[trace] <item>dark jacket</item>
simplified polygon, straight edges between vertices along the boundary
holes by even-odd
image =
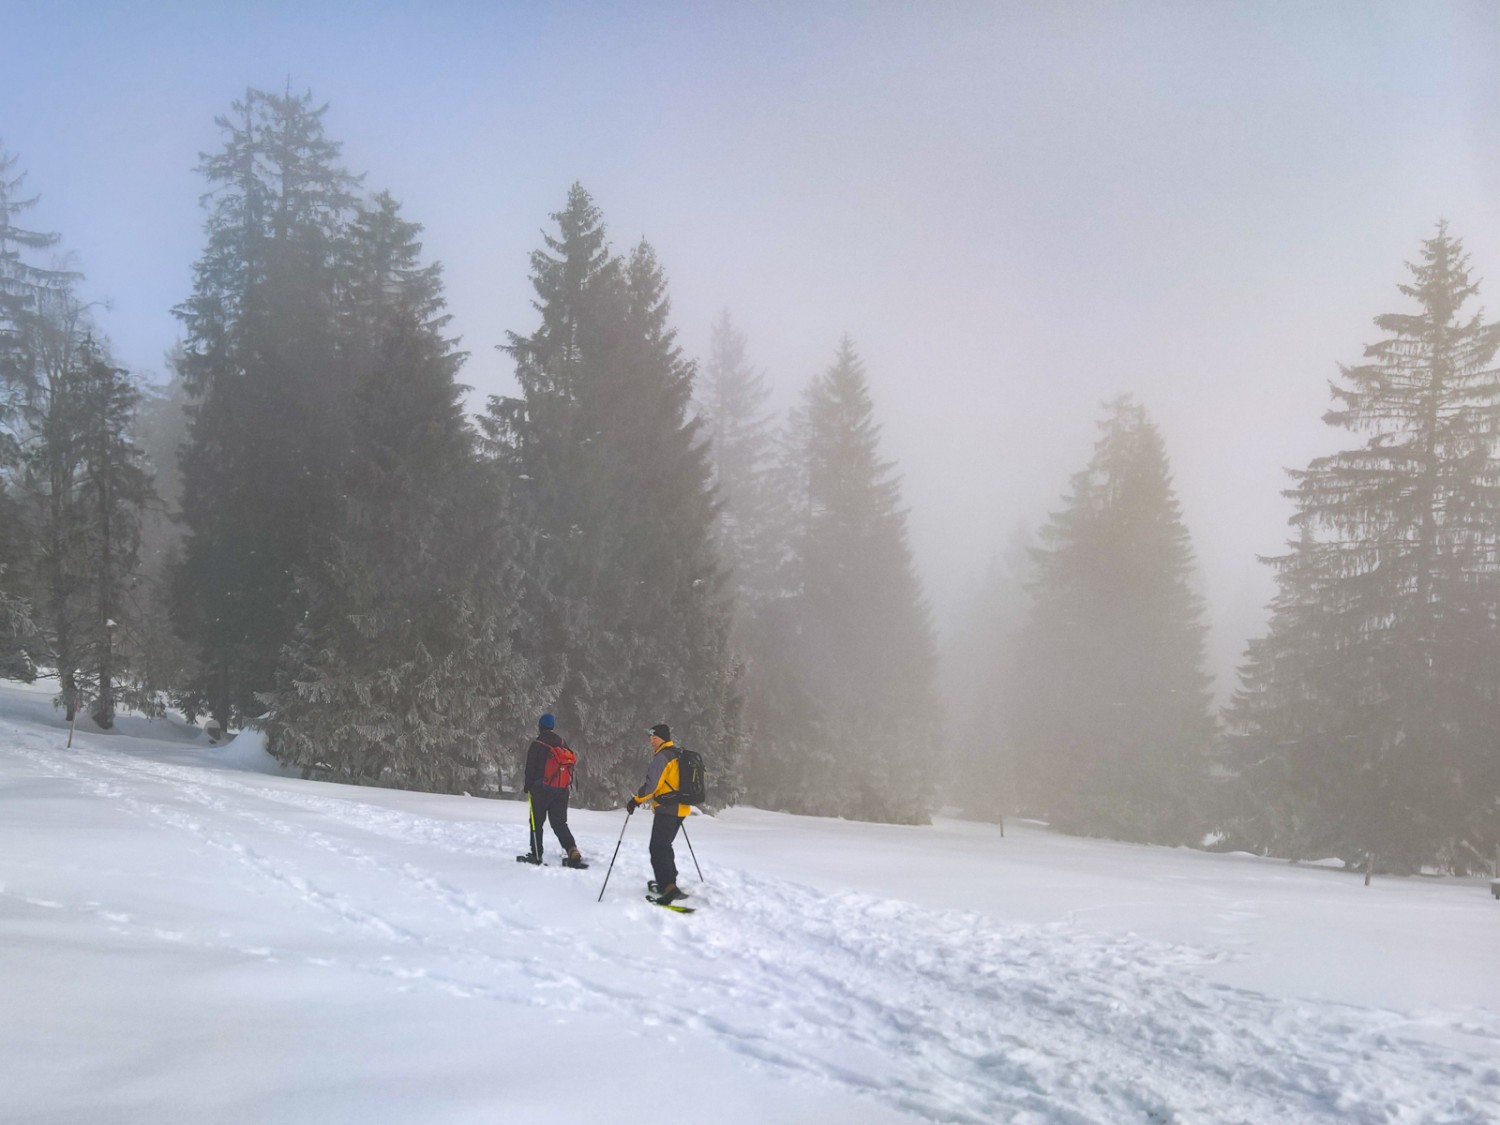
[[[565,746],[564,740],[554,731],[541,731],[529,746],[524,774],[523,791],[529,793],[535,788],[552,789],[560,787],[547,786],[543,780],[546,763],[552,758],[552,748]]]

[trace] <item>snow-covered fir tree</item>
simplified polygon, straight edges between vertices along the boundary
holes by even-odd
[[[0,145],[0,594],[9,610],[0,626],[0,672],[29,679],[35,674],[35,643],[31,599],[41,559],[37,534],[21,486],[23,444],[28,441],[32,405],[43,386],[41,347],[43,334],[52,331],[46,312],[65,299],[76,274],[45,265],[41,256],[57,244],[60,235],[22,227],[23,216],[38,200],[23,193],[25,176],[18,168],[19,158]]]
[[[27,345],[32,364],[31,383],[18,413],[21,419],[21,486],[33,555],[30,592],[40,633],[39,657],[54,669],[59,683],[59,698],[69,720],[74,716],[85,682],[85,636],[90,619],[87,594],[88,512],[82,489],[81,444],[83,346],[88,331],[85,312],[69,290],[49,290],[32,320]]]
[[[777,501],[774,476],[777,452],[774,417],[769,407],[770,391],[763,376],[748,360],[746,339],[726,309],[712,328],[709,355],[697,383],[695,404],[709,448],[714,487],[720,506],[718,530],[721,554],[733,577],[738,615],[743,621],[784,592],[787,522]]]
[[[77,277],[75,273],[45,265],[38,260],[42,252],[51,249],[59,242],[59,233],[30,230],[20,225],[22,216],[36,204],[37,198],[23,195],[25,175],[18,170],[19,158],[0,145],[0,433],[6,441],[13,456],[17,410],[38,383],[37,329],[46,314],[45,303],[50,294],[65,293]]]
[[[792,544],[794,593],[772,610],[783,670],[771,685],[778,718],[762,744],[755,746],[751,770],[753,799],[788,810],[906,823],[926,821],[944,761],[942,725],[936,702],[934,654],[927,611],[914,570],[894,466],[880,457],[879,433],[862,361],[846,336],[828,370],[810,383],[792,425],[791,464],[783,478],[800,517]]]
[[[133,678],[123,665],[139,619],[131,596],[137,570],[141,512],[153,495],[145,464],[129,435],[140,397],[130,374],[113,363],[95,337],[86,312],[67,290],[50,290],[34,323],[30,345],[35,362],[34,381],[21,407],[20,487],[35,559],[29,591],[37,633],[35,655],[56,670],[64,712],[70,719],[82,701],[102,728],[112,726],[119,693]],[[125,690],[131,703],[143,703],[138,691]]]
[[[1416,308],[1375,318],[1384,337],[1365,349],[1366,363],[1342,368],[1325,422],[1363,440],[1293,473],[1296,538],[1288,554],[1275,558],[1278,589],[1267,636],[1252,645],[1229,716],[1234,729],[1230,760],[1247,789],[1237,828],[1242,844],[1292,857],[1329,856],[1401,872],[1432,863],[1459,872],[1485,869],[1500,842],[1500,539],[1500,465],[1495,456],[1500,423],[1500,328],[1464,308],[1477,292],[1461,242],[1441,223],[1400,289]]]
[[[30,615],[30,603],[21,596],[8,592],[4,584],[5,568],[0,566],[0,677],[31,683],[36,676],[37,668],[28,648],[36,634],[36,629]]]
[[[58,676],[61,701],[69,718],[84,697],[100,726],[112,726],[118,692],[132,680],[124,658],[139,619],[130,596],[135,579],[141,512],[151,494],[149,477],[129,434],[140,398],[133,379],[110,358],[72,287],[79,274],[39,263],[37,257],[57,244],[58,235],[21,229],[17,220],[36,200],[21,197],[15,158],[0,153],[0,572],[8,612],[0,628],[0,667],[30,678],[38,660],[50,665]],[[143,703],[138,692],[126,692],[132,704]]]
[[[180,518],[182,492],[179,453],[188,438],[188,399],[179,371],[183,349],[175,347],[166,355],[170,377],[165,385],[142,384],[140,405],[132,426],[132,437],[152,478],[156,499],[142,511],[140,561],[134,598],[138,608],[129,660],[143,695],[169,700],[192,678],[193,648],[172,628],[172,577],[182,569],[184,531]]]
[[[347,423],[351,450],[341,482],[342,508],[314,545],[318,562],[303,575],[298,594],[309,610],[282,655],[276,690],[266,693],[268,748],[284,763],[341,780],[449,792],[492,788],[504,732],[522,729],[540,702],[530,666],[514,652],[520,555],[502,483],[474,454],[473,435],[462,413],[457,375],[465,356],[448,337],[439,266],[421,264],[420,227],[401,218],[396,203],[384,193],[360,213],[349,234],[339,297],[341,382],[351,388]]]
[[[138,647],[139,605],[134,596],[137,583],[143,512],[155,495],[142,454],[129,434],[142,396],[128,371],[112,363],[94,340],[88,338],[80,350],[75,374],[76,382],[80,517],[84,524],[84,600],[87,607],[80,636],[81,662],[91,688],[90,715],[99,727],[111,728],[120,702],[151,714],[156,708],[150,693],[141,691],[128,657]]]
[[[1125,395],[1107,405],[1093,457],[1071,483],[1071,491],[1041,531],[1031,603],[1022,629],[1021,660],[1012,683],[1010,736],[1021,809],[1067,832],[1157,843],[1196,843],[1207,821],[1202,806],[1215,726],[1210,710],[1210,680],[1203,668],[1206,639],[1203,602],[1193,588],[1193,558],[1189,534],[1183,523],[1161,434],[1142,408]]]
[[[527,566],[526,604],[532,627],[520,645],[557,689],[552,709],[581,759],[574,790],[585,804],[605,806],[639,783],[647,725],[667,720],[681,740],[708,755],[715,781],[710,799],[721,804],[733,799],[740,735],[735,667],[729,650],[730,594],[716,544],[716,516],[705,444],[687,413],[694,373],[669,328],[665,279],[650,247],[643,242],[625,259],[611,255],[599,211],[583,187],[574,185],[552,235],[532,257],[532,279],[542,323],[529,337],[511,333],[507,350],[515,361],[520,397],[492,399],[485,422],[492,452],[513,479],[522,517],[536,537]]]
[[[345,455],[348,388],[340,382],[336,298],[343,232],[352,210],[354,179],[339,165],[339,145],[324,135],[323,112],[308,95],[277,95],[251,89],[218,124],[226,136],[223,149],[204,158],[200,169],[211,187],[206,247],[195,268],[194,293],[177,311],[186,332],[180,371],[194,401],[189,444],[184,452],[182,513],[187,533],[173,612],[177,628],[197,649],[197,668],[182,700],[190,712],[206,708],[226,729],[232,719],[261,713],[257,693],[271,689],[280,649],[289,641],[304,609],[294,583],[312,563],[312,533],[336,520]]]
[[[778,607],[787,594],[791,513],[777,490],[777,438],[765,377],[750,364],[745,335],[736,327],[727,309],[712,328],[709,355],[697,384],[695,404],[709,449],[718,508],[718,543],[734,588],[733,648],[742,670],[740,682],[746,747],[758,747],[774,737],[779,702],[771,687],[779,678]]]

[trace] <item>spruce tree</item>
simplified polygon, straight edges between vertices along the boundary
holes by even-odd
[[[59,240],[58,233],[29,230],[18,225],[19,217],[36,205],[37,197],[22,197],[25,174],[17,171],[18,158],[0,146],[0,441],[10,438],[8,445],[0,445],[0,466],[8,447],[11,457],[15,456],[14,429],[17,410],[38,385],[36,333],[39,319],[45,317],[48,295],[66,291],[78,275],[70,271],[46,267],[35,261],[38,252],[53,248]]]
[[[190,682],[195,661],[192,647],[172,629],[171,577],[182,568],[184,533],[180,515],[182,493],[179,454],[188,437],[188,399],[180,373],[182,350],[177,346],[166,356],[170,379],[164,386],[144,385],[131,433],[142,454],[157,497],[142,511],[140,561],[136,599],[140,607],[132,639],[130,661],[142,691],[153,697],[178,701],[184,685]]]
[[[721,557],[732,574],[739,620],[747,621],[783,591],[785,583],[786,521],[779,516],[775,490],[775,423],[768,406],[770,391],[763,376],[749,364],[746,339],[725,310],[712,329],[709,356],[700,379],[695,404],[709,448],[713,483],[720,506],[718,528]]]
[[[1022,808],[1065,831],[1152,843],[1195,843],[1205,824],[1202,805],[1214,727],[1203,657],[1206,638],[1201,598],[1192,589],[1193,558],[1160,433],[1141,407],[1125,396],[1108,404],[1092,459],[1073,479],[1070,493],[1042,530],[1031,605],[1022,628],[1020,665],[1011,702],[1013,753]]]
[[[138,679],[128,662],[128,654],[138,646],[137,628],[140,624],[134,593],[137,582],[142,514],[154,494],[144,460],[129,434],[141,396],[128,372],[110,362],[93,340],[85,340],[76,369],[79,422],[80,513],[85,525],[86,612],[80,639],[82,663],[92,686],[91,716],[101,728],[112,728],[118,700],[122,699],[136,709],[152,712],[157,708],[152,693],[135,690]]]
[[[31,521],[33,507],[27,503],[22,485],[23,443],[29,441],[31,407],[45,385],[41,370],[43,335],[50,331],[47,313],[65,301],[75,273],[42,265],[37,258],[58,244],[59,234],[28,229],[20,225],[21,218],[38,200],[23,195],[24,174],[17,170],[18,158],[0,146],[0,596],[8,608],[4,622],[0,622],[0,673],[32,678],[35,674],[36,636],[34,632],[32,596],[40,563],[38,530]]]
[[[95,721],[104,728],[112,726],[120,689],[134,686],[125,658],[137,618],[131,598],[137,570],[141,512],[152,496],[149,476],[128,433],[140,396],[127,372],[111,362],[75,301],[59,299],[50,302],[45,331],[37,335],[38,382],[25,407],[24,486],[38,540],[39,561],[35,587],[36,618],[47,659],[56,669],[65,713],[70,720],[78,703],[86,696]],[[131,703],[140,703],[139,693],[126,691]]]
[[[267,693],[269,749],[284,763],[339,780],[454,792],[491,788],[502,732],[523,729],[539,702],[529,666],[514,653],[519,555],[501,481],[477,462],[456,376],[465,358],[447,335],[439,266],[420,264],[419,226],[401,218],[394,200],[382,193],[353,225],[340,303],[344,377],[352,389],[349,423],[351,452],[341,484],[343,508],[314,551],[321,563],[308,571],[298,590],[309,611],[283,655],[276,689]]]
[[[207,247],[196,266],[194,294],[177,310],[187,335],[180,373],[194,402],[189,443],[184,453],[182,513],[187,530],[184,563],[175,580],[174,619],[198,651],[198,667],[186,701],[190,711],[206,707],[225,728],[233,718],[259,714],[257,693],[272,688],[277,657],[303,614],[294,579],[311,565],[311,536],[335,518],[348,436],[344,427],[349,389],[341,382],[335,302],[340,243],[351,208],[354,180],[338,163],[339,146],[324,135],[323,108],[314,108],[310,95],[275,95],[251,89],[218,124],[227,136],[222,151],[205,157],[200,168],[210,185]]]
[[[66,718],[72,720],[86,684],[87,638],[92,620],[89,604],[89,509],[85,494],[82,461],[86,411],[83,375],[92,357],[84,311],[69,291],[51,291],[33,321],[27,344],[33,363],[32,383],[23,406],[22,486],[29,511],[27,521],[35,537],[35,568],[32,580],[34,615],[44,637],[44,659],[55,669]]]
[[[717,530],[719,550],[730,575],[734,594],[732,646],[740,665],[745,754],[741,778],[756,800],[765,801],[768,782],[755,777],[754,750],[771,742],[781,725],[781,614],[777,611],[787,592],[791,514],[777,493],[777,449],[774,421],[768,409],[769,387],[748,360],[746,339],[726,310],[712,328],[709,356],[697,386],[695,403],[709,451],[713,485],[719,502]]]
[[[492,399],[485,423],[497,461],[514,482],[523,519],[535,535],[525,596],[530,626],[522,646],[555,688],[554,712],[584,761],[574,785],[583,802],[609,805],[638,782],[647,725],[668,720],[682,739],[708,755],[715,771],[714,801],[731,801],[740,738],[735,673],[728,647],[729,605],[724,573],[715,548],[715,511],[705,447],[687,413],[694,373],[674,339],[663,272],[644,242],[625,260],[610,255],[600,213],[583,187],[573,185],[565,208],[553,216],[559,229],[532,258],[532,279],[542,323],[529,337],[511,333],[507,350],[515,361],[520,397]]]
[[[931,810],[934,780],[943,771],[943,733],[936,706],[934,655],[927,612],[913,566],[894,466],[880,457],[879,435],[864,369],[851,341],[845,336],[829,369],[808,386],[800,412],[793,420],[792,464],[785,477],[795,485],[800,525],[793,538],[795,592],[777,615],[786,676],[774,687],[787,719],[753,773],[770,787],[763,798],[791,810],[906,823],[924,822]]]
[[[7,592],[5,585],[5,568],[0,565],[0,678],[17,679],[27,683],[33,682],[37,674],[36,664],[28,650],[38,632],[30,615],[30,604],[24,597]]]
[[[1500,656],[1500,474],[1495,445],[1500,425],[1500,330],[1462,309],[1477,292],[1462,245],[1441,223],[1400,290],[1417,308],[1375,318],[1384,337],[1365,349],[1366,363],[1342,369],[1325,422],[1365,440],[1292,473],[1297,537],[1289,554],[1272,559],[1279,586],[1267,637],[1252,645],[1230,716],[1236,733],[1231,760],[1248,790],[1239,828],[1248,845],[1296,858],[1327,855],[1404,872],[1432,863],[1456,871],[1484,870],[1500,838],[1500,687],[1493,676]]]
[[[718,508],[708,461],[711,447],[689,411],[697,369],[682,353],[670,324],[666,277],[651,246],[643,239],[631,252],[625,268],[627,317],[622,335],[629,357],[622,353],[618,388],[639,412],[629,427],[611,427],[622,469],[630,462],[650,492],[639,495],[626,551],[639,573],[634,594],[620,598],[620,619],[630,621],[639,642],[629,663],[633,674],[625,697],[674,715],[679,735],[713,760],[716,804],[732,804],[740,797],[743,724],[738,668],[730,646],[733,594],[717,541]],[[639,759],[626,761],[625,777],[632,780],[641,768]]]

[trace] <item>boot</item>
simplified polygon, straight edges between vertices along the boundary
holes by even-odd
[[[679,899],[686,897],[677,887],[676,884],[672,884],[667,887],[656,894],[653,901],[660,905],[667,905]]]

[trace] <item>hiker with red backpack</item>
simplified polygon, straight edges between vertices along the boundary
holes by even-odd
[[[582,869],[587,867],[576,847],[576,842],[567,824],[569,792],[577,756],[556,732],[554,715],[545,712],[538,720],[538,733],[529,746],[524,775],[523,792],[528,793],[530,816],[530,853],[516,856],[518,861],[541,865],[543,852],[542,828],[549,820],[559,843],[566,853],[562,866]]]

